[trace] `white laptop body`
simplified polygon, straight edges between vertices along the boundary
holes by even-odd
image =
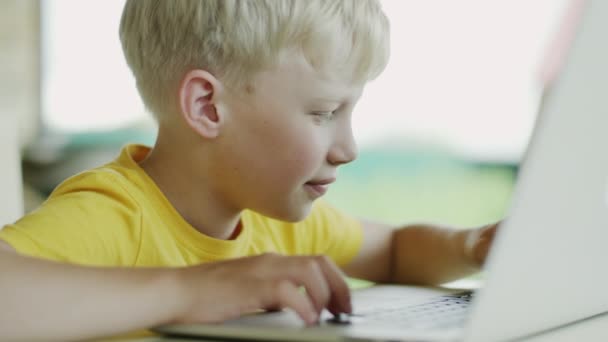
[[[157,328],[158,332],[190,336],[271,341],[358,341],[461,340],[476,342],[501,341],[519,339],[608,312],[608,270],[604,267],[608,254],[608,46],[604,37],[608,27],[608,1],[597,0],[588,4],[563,70],[542,108],[525,160],[521,167],[509,215],[501,227],[488,261],[485,286],[476,293],[463,325],[449,329],[427,330],[422,327],[405,327],[391,322],[373,323],[364,316],[353,316],[351,324],[337,325],[324,322],[315,327],[307,327],[290,311],[248,316],[218,325],[175,325]],[[353,303],[355,314],[379,305],[406,306],[420,303],[455,290],[383,285],[353,292]]]

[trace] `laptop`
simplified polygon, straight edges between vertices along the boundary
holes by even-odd
[[[608,257],[608,164],[608,132],[608,44],[604,43],[604,32],[608,32],[608,1],[588,2],[582,13],[579,26],[564,64],[540,111],[531,141],[520,169],[510,211],[500,230],[486,264],[486,278],[483,287],[472,293],[452,289],[380,285],[352,292],[354,315],[347,317],[332,318],[328,312],[323,314],[319,326],[307,327],[290,311],[253,314],[220,324],[172,325],[155,329],[164,334],[203,338],[275,341],[461,341],[482,342],[521,339],[608,312],[608,274],[603,266]]]

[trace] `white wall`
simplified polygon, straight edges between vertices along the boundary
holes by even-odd
[[[37,0],[0,0],[0,7],[0,228],[7,223],[13,222],[23,214],[23,199],[22,182],[19,151],[38,135],[39,105],[39,6]]]
[[[13,222],[18,218],[23,215],[23,198],[19,151],[18,153],[17,123],[14,116],[6,113],[0,113],[0,229],[4,224]]]
[[[353,121],[355,133],[360,143],[374,143],[401,137],[407,139],[418,139],[447,146],[467,158],[513,162],[518,161],[526,146],[534,123],[540,93],[539,74],[539,62],[544,55],[549,40],[554,36],[556,25],[562,14],[566,2],[562,0],[383,0],[383,4],[391,23],[391,58],[385,72],[368,86],[356,110]]]
[[[354,133],[361,147],[402,138],[436,142],[450,147],[469,158],[517,161],[525,147],[534,122],[539,97],[538,62],[561,14],[565,0],[382,0],[391,22],[391,59],[385,72],[368,86],[354,114]],[[133,79],[124,61],[117,34],[123,0],[44,0],[43,39],[44,43],[43,112],[45,123],[54,129],[62,131],[109,129],[123,126],[147,117],[136,92]],[[84,79],[83,75],[96,80],[93,84]],[[87,115],[82,115],[81,108],[87,108]],[[99,94],[104,94],[104,102],[98,99]],[[88,82],[86,89],[78,85]]]

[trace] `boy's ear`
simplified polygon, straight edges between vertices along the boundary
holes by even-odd
[[[222,86],[220,81],[207,71],[196,69],[188,72],[182,80],[179,90],[179,100],[182,115],[188,125],[201,136],[207,138],[214,138],[218,136],[224,120],[222,113],[218,109],[217,100],[222,90]]]

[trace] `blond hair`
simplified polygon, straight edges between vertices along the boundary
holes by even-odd
[[[377,0],[127,0],[124,8],[120,25],[120,37],[127,62],[134,74],[139,92],[146,106],[160,119],[167,113],[177,109],[177,91],[179,82],[188,71],[194,69],[204,69],[234,88],[245,86],[257,72],[273,66],[280,62],[281,53],[288,49],[298,49],[317,70],[338,72],[349,77],[352,82],[368,81],[376,77],[386,66],[389,54],[389,24]]]

